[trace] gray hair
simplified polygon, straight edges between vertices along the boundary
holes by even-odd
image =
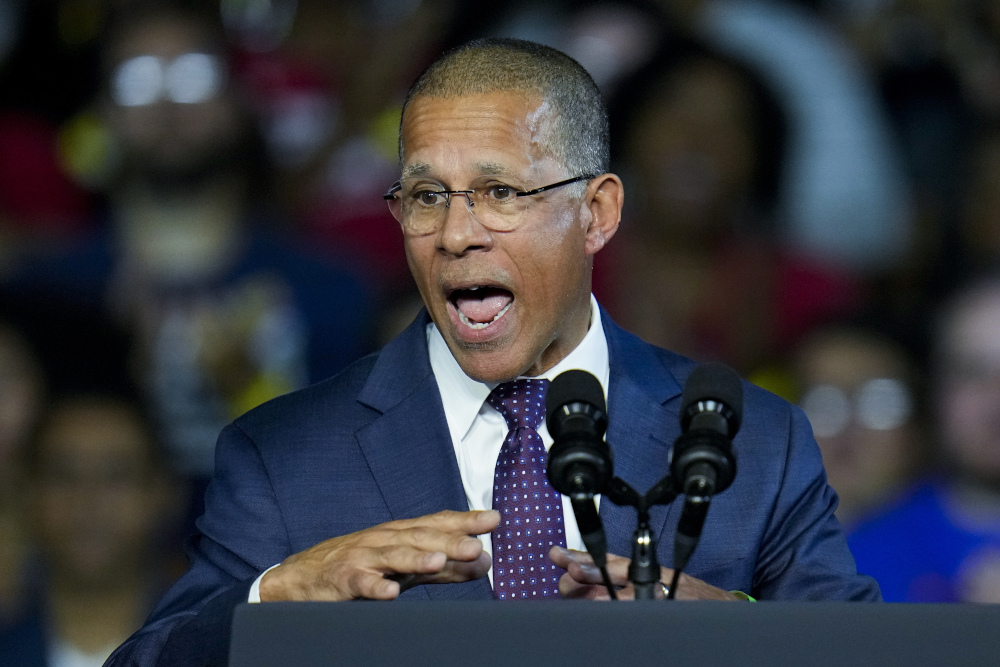
[[[554,113],[549,148],[573,175],[602,174],[609,170],[609,132],[607,111],[600,91],[588,73],[578,62],[556,49],[532,42],[510,38],[485,38],[472,41],[443,54],[422,73],[408,91],[403,107],[403,117],[411,101],[418,96],[449,97],[510,91],[537,94],[552,107]],[[399,154],[401,164],[403,160],[403,139],[400,131]]]

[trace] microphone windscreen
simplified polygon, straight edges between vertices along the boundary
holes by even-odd
[[[684,386],[682,397],[682,414],[687,414],[690,407],[697,402],[707,400],[713,400],[726,406],[733,412],[737,426],[742,421],[743,395],[742,381],[737,373],[726,365],[715,362],[701,364],[691,373]]]
[[[586,402],[606,414],[606,404],[602,387],[595,376],[583,370],[569,370],[558,375],[551,383],[548,390],[546,400],[546,415],[551,424],[553,412],[560,410],[564,404],[575,402]]]

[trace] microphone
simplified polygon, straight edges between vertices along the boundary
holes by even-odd
[[[611,450],[603,438],[608,422],[603,390],[598,380],[590,373],[580,370],[571,370],[560,374],[551,382],[546,399],[547,428],[554,441],[548,455],[547,472],[550,483],[554,489],[570,498],[583,541],[595,564],[604,572],[606,565],[606,537],[593,497],[605,489],[613,474],[613,459]]]
[[[678,524],[674,558],[675,577],[669,593],[674,594],[679,573],[687,564],[697,545],[712,496],[725,490],[731,485],[736,473],[736,459],[731,442],[741,425],[743,402],[742,382],[736,372],[721,363],[708,363],[698,367],[692,372],[684,386],[680,418],[682,433],[673,446],[671,462],[671,474],[677,486],[685,495],[685,505]]]

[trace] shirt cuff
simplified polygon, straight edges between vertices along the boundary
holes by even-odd
[[[265,574],[279,565],[280,563],[272,566],[267,569],[258,576],[253,583],[249,591],[248,600],[249,603],[259,603],[261,602],[259,589],[261,580]]]

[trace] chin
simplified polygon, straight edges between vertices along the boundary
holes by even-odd
[[[487,383],[498,383],[512,380],[523,374],[527,368],[511,362],[511,356],[508,350],[501,347],[493,347],[493,349],[472,351],[465,349],[461,355],[455,355],[456,360],[467,375],[477,381]]]

